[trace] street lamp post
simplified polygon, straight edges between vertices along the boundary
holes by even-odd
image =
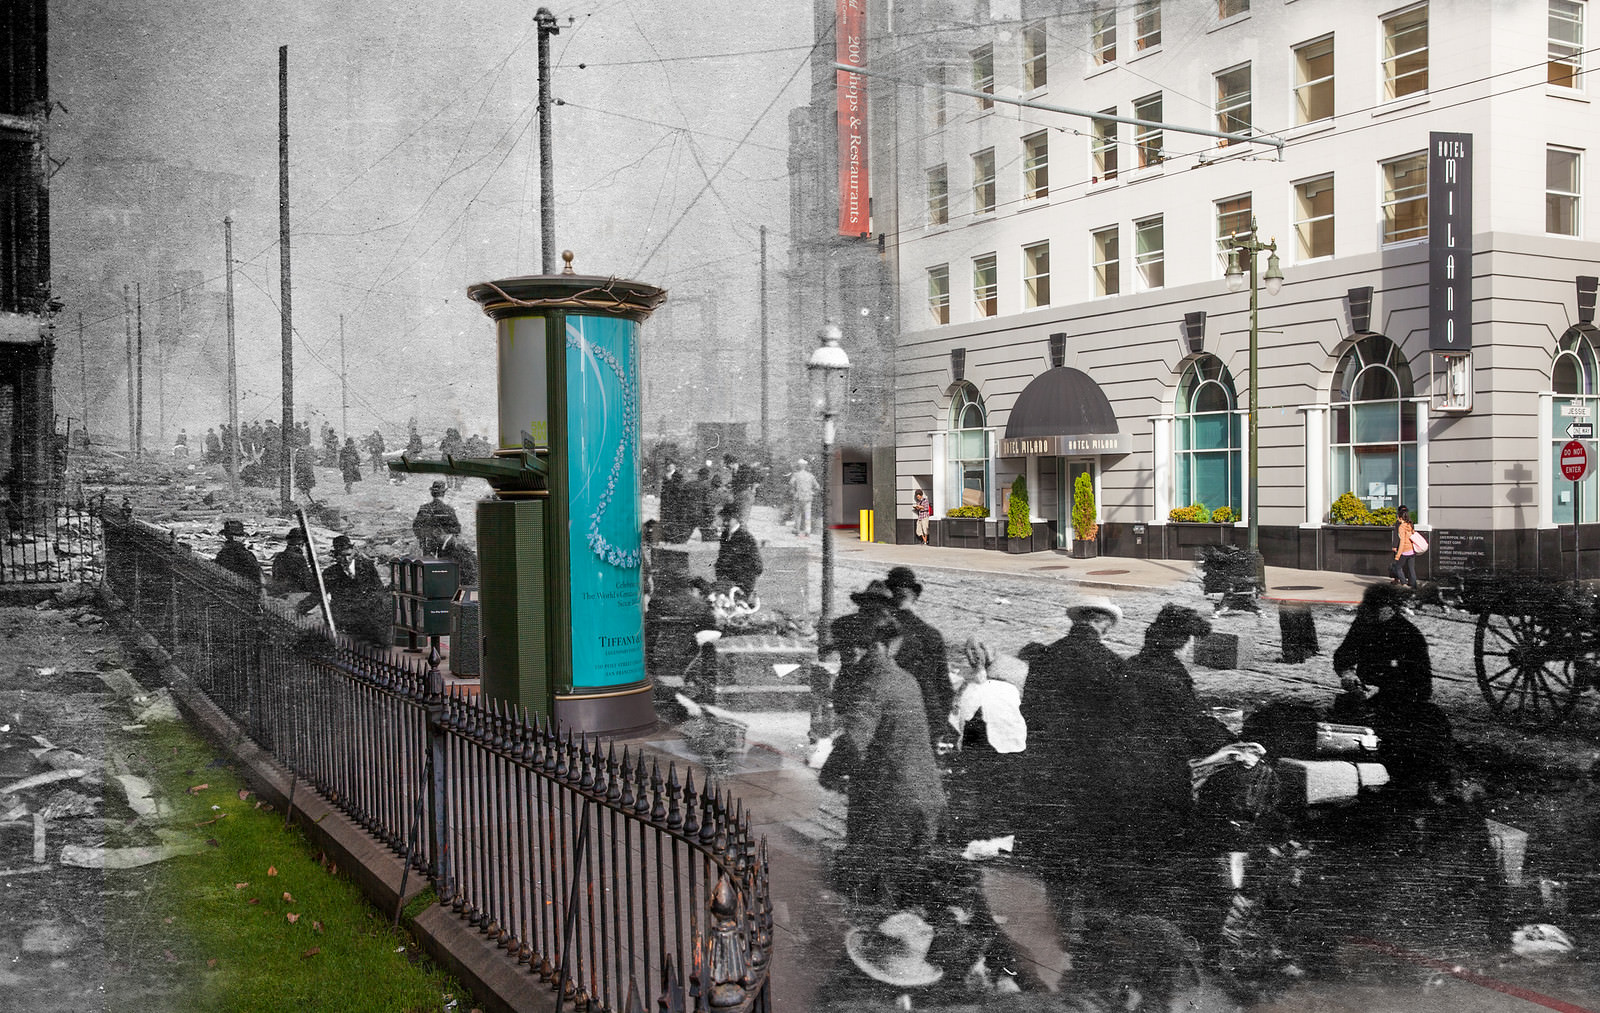
[[[847,371],[850,364],[846,353],[840,346],[841,330],[830,323],[819,334],[820,343],[809,358],[808,369],[815,403],[822,416],[822,453],[820,465],[822,552],[821,600],[817,632],[819,657],[829,645],[833,581],[833,553],[832,530],[829,520],[831,460],[835,438],[835,418],[845,405]]]
[[[1249,504],[1248,527],[1248,546],[1255,572],[1258,592],[1265,590],[1264,566],[1259,551],[1259,455],[1258,432],[1259,410],[1258,347],[1259,341],[1258,318],[1259,285],[1258,278],[1258,257],[1261,252],[1269,253],[1266,272],[1260,279],[1271,296],[1279,293],[1284,280],[1276,250],[1275,239],[1266,243],[1259,242],[1256,220],[1252,218],[1250,231],[1229,237],[1231,246],[1225,279],[1231,292],[1243,291],[1247,278],[1240,264],[1241,254],[1248,260],[1248,283],[1250,294],[1249,340],[1249,379],[1248,458],[1247,467]]]

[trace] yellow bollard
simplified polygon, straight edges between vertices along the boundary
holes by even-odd
[[[869,509],[861,509],[859,513],[859,540],[865,542],[873,542],[873,511]]]

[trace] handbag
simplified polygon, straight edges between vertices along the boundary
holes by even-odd
[[[1428,550],[1429,544],[1426,538],[1419,532],[1413,531],[1411,538],[1411,545],[1414,554],[1423,554]]]

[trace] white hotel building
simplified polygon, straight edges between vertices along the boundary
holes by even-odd
[[[1191,558],[1199,542],[1244,541],[1244,525],[1174,524],[1169,512],[1195,503],[1258,514],[1268,564],[1380,572],[1387,566],[1389,531],[1330,523],[1330,504],[1349,491],[1371,509],[1407,504],[1434,540],[1433,565],[1571,569],[1574,493],[1584,522],[1600,521],[1594,476],[1575,486],[1559,476],[1570,405],[1596,407],[1600,370],[1593,292],[1600,265],[1600,222],[1586,197],[1600,135],[1600,80],[1591,81],[1585,0],[1126,0],[1113,4],[872,1],[867,67],[875,72],[868,103],[873,227],[898,288],[895,539],[910,541],[912,491],[926,491],[947,544],[981,545],[944,518],[951,507],[980,503],[1001,519],[1012,479],[1027,475],[1033,514],[1057,547],[1071,547],[1071,479],[1092,476],[1101,554]],[[1452,206],[1471,283],[1453,367],[1430,344],[1430,254],[1444,239],[1430,233],[1430,133],[1469,134],[1468,200]],[[1285,284],[1259,296],[1259,504],[1248,503],[1249,295],[1227,285],[1225,240],[1255,219],[1262,243],[1275,238]],[[1164,129],[1012,105],[938,90],[935,83],[1168,126]],[[1177,125],[1282,140],[1283,148],[1181,132]],[[1585,529],[1586,568],[1600,570],[1600,530]]]

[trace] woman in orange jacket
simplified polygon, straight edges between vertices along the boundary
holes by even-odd
[[[1418,586],[1415,570],[1415,551],[1413,543],[1414,526],[1409,516],[1408,508],[1402,504],[1397,511],[1397,541],[1394,560],[1391,565],[1391,584],[1399,584],[1404,576],[1408,579],[1409,586],[1414,589]]]

